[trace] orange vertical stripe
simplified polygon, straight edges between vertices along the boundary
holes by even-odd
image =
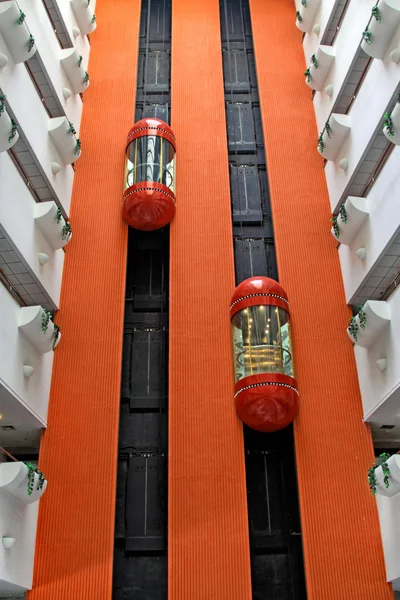
[[[104,0],[97,0],[96,9],[98,27],[92,38],[90,65],[91,85],[86,94],[81,129],[82,155],[77,164],[71,211],[72,239],[67,248],[60,305],[56,318],[62,329],[62,339],[55,353],[55,357],[47,429],[41,444],[40,465],[49,482],[47,492],[41,500],[35,562],[34,589],[29,595],[29,600],[111,600],[114,535],[114,518],[122,342],[126,267],[127,229],[121,218],[124,154],[126,136],[133,122],[136,84],[140,0],[118,0],[117,4]]]
[[[386,584],[382,549],[375,501],[368,490],[367,471],[374,459],[370,433],[362,421],[362,408],[353,353],[346,331],[349,315],[346,305],[335,242],[330,233],[330,206],[321,159],[316,151],[317,133],[310,91],[304,83],[304,59],[300,33],[295,26],[295,7],[292,0],[250,0],[257,69],[280,280],[289,295],[294,333],[296,366],[300,393],[300,413],[295,425],[295,442],[307,584],[309,600],[382,600],[393,598],[390,585]]]
[[[243,437],[242,428],[234,410],[229,308],[234,279],[230,199],[218,0],[172,0],[172,126],[177,139],[177,213],[171,228],[170,288],[169,422],[169,514],[168,533],[169,555],[169,599],[174,600],[251,600],[251,589]]]

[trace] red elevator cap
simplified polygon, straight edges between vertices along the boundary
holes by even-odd
[[[240,283],[235,290],[231,299],[230,314],[231,318],[239,311],[250,306],[267,305],[271,305],[279,307],[289,313],[289,305],[286,293],[282,286],[276,281],[270,278],[262,276],[248,278]]]
[[[127,137],[127,145],[129,145],[132,140],[144,136],[150,136],[150,135],[162,137],[171,143],[176,152],[176,139],[170,126],[161,120],[156,118],[144,118],[133,125]]]

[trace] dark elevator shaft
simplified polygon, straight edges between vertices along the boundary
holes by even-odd
[[[129,228],[123,355],[121,382],[121,409],[120,418],[113,588],[113,600],[167,600],[167,437],[168,427],[167,414],[168,334],[169,228],[151,232],[142,232]],[[136,110],[132,112],[132,124],[145,117],[158,117],[169,124],[170,117],[170,62],[171,0],[142,0],[136,102]]]
[[[220,0],[220,16],[229,161],[236,284],[250,277],[260,275],[278,279],[266,162],[251,25],[251,20],[248,0]],[[244,425],[247,488],[253,600],[301,600],[306,598],[302,553],[300,524],[297,496],[292,426],[278,433],[258,433]]]

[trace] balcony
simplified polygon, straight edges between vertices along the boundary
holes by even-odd
[[[329,161],[335,161],[342,147],[344,142],[350,131],[350,121],[349,116],[332,113],[323,130],[318,141],[318,150],[323,157],[324,158]]]
[[[86,76],[86,72],[82,64],[82,56],[80,56],[75,48],[70,48],[61,51],[61,56],[60,61],[62,66],[69,81],[71,89],[74,94],[83,93],[89,87],[89,81]]]
[[[305,33],[310,33],[312,29],[317,12],[321,3],[321,0],[302,0],[301,5],[298,12],[296,16],[296,25],[298,29]]]
[[[383,301],[376,301],[368,300],[355,317],[351,318],[347,331],[348,335],[352,342],[358,346],[364,348],[368,348],[373,345],[375,341],[390,323],[390,313],[387,303]]]
[[[377,493],[376,497],[382,538],[386,570],[386,575],[387,581],[392,583],[393,590],[400,591],[400,538],[399,534],[400,528],[400,455],[397,454],[390,457],[386,463],[389,470],[389,487],[384,486],[382,467],[378,467],[375,472],[377,481]]]
[[[349,197],[341,207],[336,220],[336,227],[332,229],[332,233],[337,240],[342,244],[349,246],[353,243],[353,241],[369,213],[368,202],[365,198]]]
[[[42,474],[32,465],[17,461],[11,457],[11,461],[0,463],[0,535],[1,539],[0,548],[0,597],[11,594],[20,596],[24,592],[32,588],[32,582],[39,500],[47,488],[47,482]]]
[[[4,101],[2,101],[0,96],[0,152],[6,151],[10,149],[15,145],[19,138],[18,127],[16,123],[9,115],[4,105]]]
[[[58,118],[49,119],[48,128],[49,135],[53,142],[65,166],[75,162],[80,157],[81,151],[81,145],[73,125],[66,117],[58,117]]]
[[[5,42],[11,55],[13,60],[16,64],[21,63],[31,58],[36,52],[35,40],[27,25],[25,14],[19,8],[17,2],[13,1],[0,2],[0,32],[3,36]]]
[[[400,22],[400,0],[381,0],[373,7],[371,17],[363,33],[363,39],[361,46],[365,53],[373,58],[382,59],[386,53],[395,32]]]
[[[391,142],[396,145],[400,145],[400,93],[397,102],[391,114],[387,113],[385,116],[385,125],[383,131],[386,138]]]
[[[323,89],[327,76],[335,57],[335,49],[329,46],[319,46],[315,54],[311,59],[309,69],[309,75],[306,79],[306,82],[312,90],[320,91]]]
[[[96,18],[87,0],[71,0],[71,6],[79,27],[80,31],[85,35],[91,34],[96,28]]]

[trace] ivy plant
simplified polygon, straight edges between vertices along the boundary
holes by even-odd
[[[65,223],[62,229],[62,240],[68,240],[70,237],[72,233],[72,231],[71,226],[69,222],[65,222]]]
[[[387,111],[384,116],[384,129],[385,129],[388,136],[393,137],[395,132],[394,133],[394,128],[391,116]]]
[[[347,328],[350,335],[354,340],[356,343],[358,340],[358,325],[355,317],[351,317],[349,323],[348,328]]]
[[[302,17],[299,11],[296,11],[296,19],[300,24],[303,20]]]
[[[86,70],[85,73],[83,80],[84,85],[85,84],[89,84],[90,76],[89,78],[89,74]]]
[[[82,55],[81,55],[79,55],[78,63],[77,64],[77,65],[79,69],[82,63],[83,57]]]
[[[91,0],[87,0],[87,9],[89,7],[90,3]]]
[[[363,31],[362,36],[364,40],[368,45],[372,44],[372,33],[368,31],[368,28],[367,28]]]
[[[18,26],[21,26],[23,23],[26,17],[25,13],[21,10],[20,9],[19,16],[19,17],[16,22]]]
[[[353,338],[356,343],[358,340],[358,335],[359,327],[364,330],[367,324],[367,317],[365,311],[363,310],[363,306],[358,306],[358,323],[356,317],[351,317],[348,327],[349,333]]]
[[[28,49],[27,47],[28,53],[31,52],[31,51],[34,45],[35,41],[34,35],[30,34],[28,44]]]
[[[321,133],[318,139],[318,149],[321,154],[324,150],[324,144],[323,137],[323,133]]]
[[[377,4],[372,8],[371,14],[373,18],[374,17],[378,23],[381,23],[381,14]]]
[[[42,332],[45,334],[47,332],[48,326],[52,316],[50,311],[46,309],[43,309],[42,316],[42,321],[41,326]]]
[[[301,4],[305,7],[307,7],[307,0],[301,0]]]
[[[77,139],[74,153],[76,155],[80,155],[81,151],[81,143],[80,139]]]
[[[307,68],[304,72],[304,76],[306,77],[307,81],[307,83],[310,83],[312,79],[311,72],[310,73],[310,68]]]
[[[96,22],[96,16],[94,13],[91,20],[92,25],[93,24],[97,23]]]
[[[366,328],[367,320],[366,314],[364,310],[363,311],[363,306],[359,306],[358,309],[358,314],[360,326],[363,330]]]
[[[344,203],[340,206],[339,210],[339,214],[343,223],[346,224],[348,219],[347,212]]]
[[[29,462],[23,463],[28,467],[27,484],[27,490],[29,497],[33,493],[35,486],[34,482],[36,473],[38,476],[38,481],[36,487],[36,491],[42,490],[45,482],[45,478],[42,472],[36,468]]]
[[[76,135],[76,131],[72,122],[70,121],[68,121],[69,125],[68,134],[75,135]]]
[[[53,343],[52,347],[54,351],[59,335],[60,335],[60,328],[58,325],[54,324],[54,332]]]
[[[319,66],[319,64],[315,54],[312,54],[310,60],[310,61],[317,70]]]
[[[339,227],[337,223],[337,217],[335,214],[331,219],[333,230],[335,237],[338,238],[340,237],[340,231]]]
[[[8,138],[8,143],[11,143],[12,140],[15,136],[18,129],[18,126],[16,122],[12,119],[11,120],[11,124],[12,126],[10,135]]]
[[[325,124],[325,130],[328,136],[328,138],[332,138],[331,137],[332,130],[331,127],[329,123],[329,121],[328,120]]]
[[[390,457],[389,453],[383,453],[379,456],[380,464],[375,463],[368,471],[368,481],[370,490],[373,495],[375,495],[377,491],[376,473],[376,469],[380,466],[382,469],[384,477],[383,482],[387,490],[390,486],[390,470],[388,466],[387,462]]]
[[[56,221],[58,225],[61,221],[62,215],[62,211],[60,207],[57,208],[56,217]]]
[[[5,102],[6,96],[1,94],[0,95],[0,117],[3,112],[4,112],[5,108]]]

